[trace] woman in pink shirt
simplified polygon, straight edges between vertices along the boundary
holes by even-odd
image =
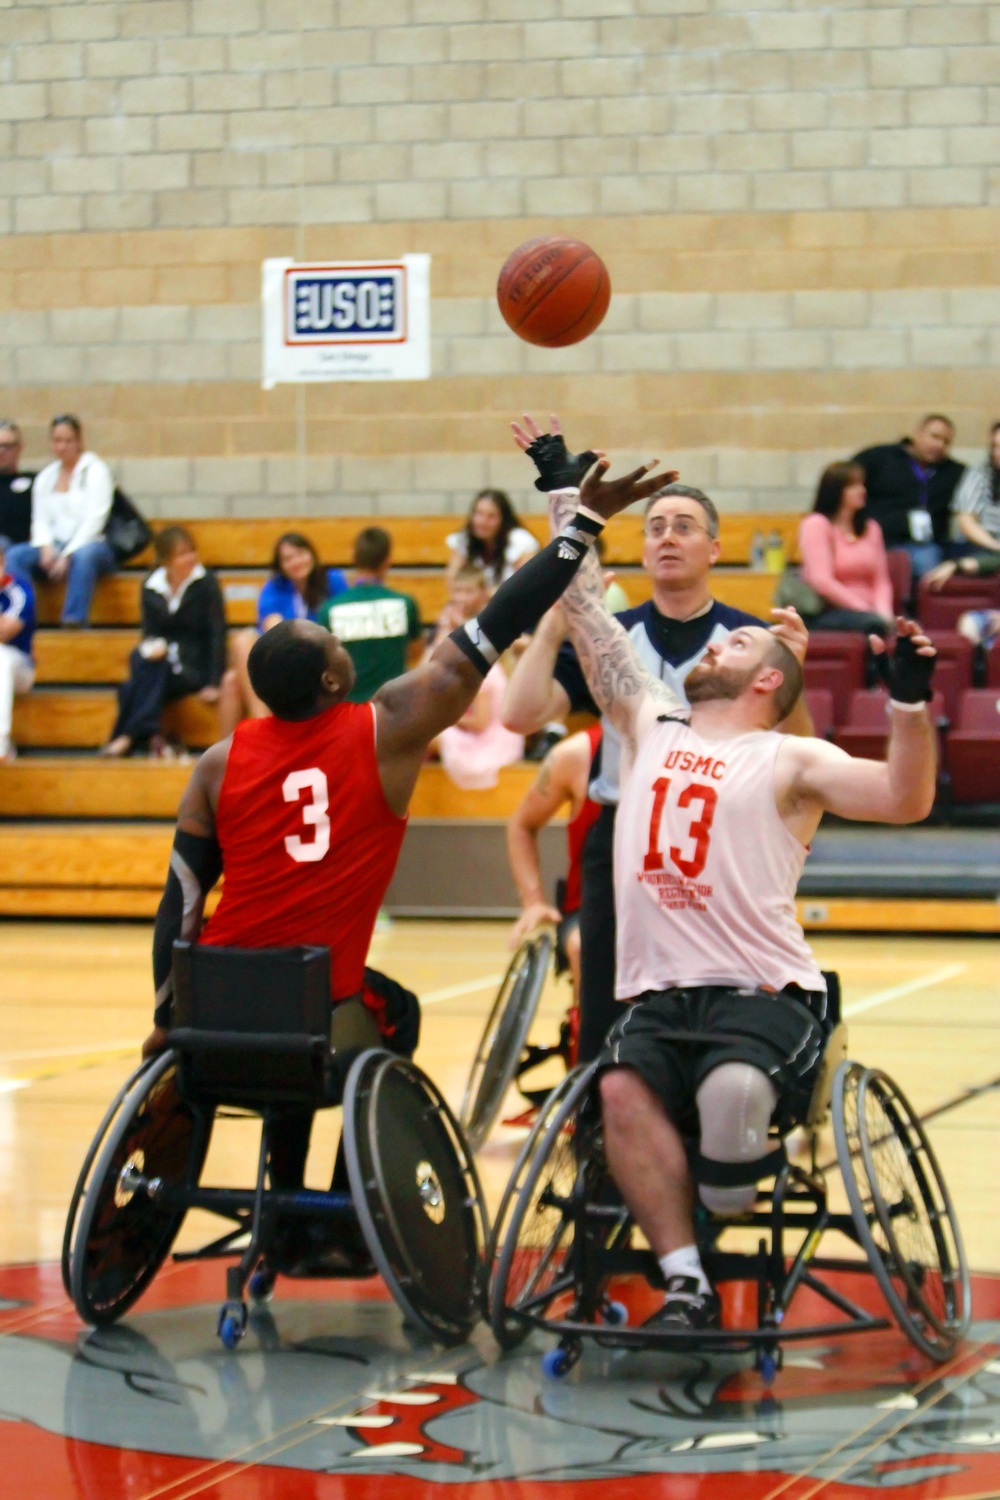
[[[852,463],[840,462],[829,465],[821,476],[812,513],[805,517],[798,532],[802,579],[823,599],[826,608],[806,620],[810,630],[857,631],[885,636],[893,626],[893,593],[881,527],[865,515],[866,493],[863,469]]]

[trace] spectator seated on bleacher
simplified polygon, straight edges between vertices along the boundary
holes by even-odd
[[[11,420],[0,418],[0,536],[5,538],[8,546],[29,543],[31,531],[31,492],[35,473],[21,469],[22,437],[19,426]]]
[[[304,618],[319,621],[322,608],[328,600],[347,590],[347,580],[341,569],[324,567],[312,542],[300,532],[285,532],[276,542],[271,562],[271,575],[261,589],[257,603],[257,627],[237,632],[230,644],[230,668],[223,677],[220,695],[220,731],[223,738],[231,734],[243,717],[266,718],[270,712],[252,691],[247,668],[249,653],[260,634],[282,620]]]
[[[74,415],[55,416],[50,426],[50,442],[56,458],[37,475],[32,486],[30,541],[11,548],[7,562],[15,572],[66,585],[61,621],[67,628],[87,625],[96,579],[115,570],[118,558],[104,535],[114,498],[114,482],[108,466],[94,453],[84,449],[82,425]]]
[[[910,557],[914,579],[918,579],[951,555],[950,531],[952,498],[963,474],[964,466],[948,456],[956,429],[947,416],[932,413],[923,419],[912,436],[895,443],[876,446],[858,453],[854,460],[864,471],[870,516],[880,525],[886,547],[905,551]]]
[[[343,644],[354,662],[356,679],[346,701],[361,703],[370,701],[383,684],[403,674],[407,668],[410,647],[421,640],[422,628],[418,604],[412,597],[389,587],[385,581],[391,565],[391,536],[383,529],[375,526],[363,529],[353,541],[354,581],[350,588],[332,598],[321,608],[318,618]]]
[[[147,742],[154,757],[170,752],[160,732],[164,705],[194,693],[207,703],[217,702],[225,661],[226,631],[223,595],[215,577],[200,562],[193,537],[181,526],[168,526],[157,536],[155,546],[159,567],[145,580],[141,594],[142,640],[129,656],[129,678],[119,687],[119,711],[112,737],[100,754],[116,758],[128,755],[138,745]]]
[[[508,495],[502,490],[490,488],[481,491],[474,497],[464,528],[445,537],[449,552],[448,575],[449,583],[466,563],[479,566],[485,575],[491,592],[539,549],[539,544],[529,531],[522,527]]]
[[[928,587],[939,589],[957,572],[970,576],[990,576],[1000,573],[1000,423],[995,423],[990,431],[988,452],[984,463],[966,469],[955,493],[953,502],[956,526],[969,550],[967,555],[945,561],[927,574]]]
[[[489,671],[477,696],[461,719],[438,736],[434,746],[449,777],[459,787],[470,789],[489,789],[497,786],[500,769],[521,759],[524,751],[524,737],[503,727],[501,711],[508,680],[502,666],[498,661]],[[450,599],[438,619],[428,654],[455,629],[478,614],[489,602],[490,590],[486,576],[479,567],[464,565],[452,579]]]
[[[879,524],[867,515],[864,473],[857,463],[833,463],[821,475],[812,512],[803,519],[798,533],[802,580],[817,596],[823,608],[804,616],[810,631],[851,631],[886,636],[893,623],[893,595],[884,542]]]
[[[33,687],[35,672],[32,651],[32,639],[35,627],[33,590],[29,581],[8,571],[6,564],[7,539],[0,535],[0,763],[9,763],[17,757],[11,737],[11,727],[14,695],[26,693]]]

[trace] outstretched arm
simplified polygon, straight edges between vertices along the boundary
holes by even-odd
[[[675,710],[683,705],[667,685],[652,677],[640,662],[628,634],[606,607],[602,569],[595,555],[588,555],[562,601],[569,632],[596,706],[608,716],[625,742],[633,747],[648,725],[661,713]],[[551,525],[558,530],[563,515],[577,503],[572,491],[554,492],[550,508]],[[585,504],[586,480],[579,500]]]
[[[586,504],[567,509],[567,522],[548,546],[525,562],[498,590],[480,615],[452,633],[420,668],[382,687],[375,698],[378,764],[383,787],[390,807],[400,815],[406,811],[427,745],[436,735],[462,717],[492,665],[521,634],[534,628],[543,614],[559,599],[600,533],[605,520],[653,493],[661,481],[645,477],[652,465],[644,465],[619,479],[605,480],[606,460],[587,492]]]
[[[776,794],[781,815],[798,838],[807,843],[825,810],[846,819],[902,824],[918,821],[930,814],[936,790],[936,743],[934,727],[927,709],[935,653],[918,625],[901,619],[894,657],[887,675],[891,701],[889,743],[885,762],[854,758],[826,741],[785,738],[776,765]]]

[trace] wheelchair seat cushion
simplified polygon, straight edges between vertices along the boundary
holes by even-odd
[[[760,1069],[771,1078],[778,1097],[774,1118],[782,1132],[806,1117],[816,1070],[823,1057],[825,1033],[820,1021],[795,993],[741,990],[717,985],[649,993],[627,1011],[611,1031],[603,1065],[632,1067],[660,1099],[682,1136],[698,1137],[700,1125],[695,1096],[706,1076],[725,1062],[743,1062]]]

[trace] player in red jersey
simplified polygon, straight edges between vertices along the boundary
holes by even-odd
[[[608,518],[651,493],[662,480],[647,479],[648,464],[617,480],[606,479],[607,461],[590,453],[566,460],[588,475],[581,488],[580,509],[562,533],[503,584],[480,615],[456,630],[416,669],[385,685],[368,705],[345,702],[354,680],[353,662],[337,638],[309,620],[284,621],[259,639],[247,663],[254,691],[273,713],[271,718],[245,720],[232,735],[202,755],[182,798],[168,876],[154,931],[155,1026],[143,1049],[147,1055],[168,1046],[172,1007],[172,950],[177,938],[235,947],[326,945],[331,953],[331,1042],[342,1063],[358,1048],[379,1043],[378,1018],[364,1002],[364,965],[377,911],[393,873],[406,825],[407,809],[428,744],[467,710],[496,659],[560,597]],[[285,1181],[300,1180],[306,1152],[301,1131],[275,1168]],[[226,877],[220,905],[202,932],[204,899],[223,872]]]

